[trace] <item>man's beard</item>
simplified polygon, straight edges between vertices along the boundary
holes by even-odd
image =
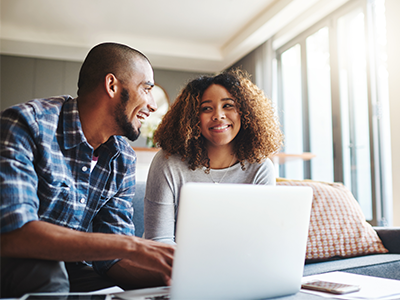
[[[114,118],[120,130],[122,130],[122,135],[129,139],[130,141],[134,141],[139,137],[140,133],[140,129],[136,129],[129,120],[127,115],[126,114],[126,108],[129,98],[129,92],[124,88],[123,88],[121,93],[120,102],[116,107],[114,113]]]

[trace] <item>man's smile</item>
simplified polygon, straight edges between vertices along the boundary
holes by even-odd
[[[149,117],[150,114],[146,112],[142,111],[139,111],[136,116],[137,116],[137,117],[140,122],[144,122],[145,121],[147,117]]]

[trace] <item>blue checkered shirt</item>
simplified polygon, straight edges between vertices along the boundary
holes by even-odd
[[[88,143],[83,133],[77,107],[77,100],[66,95],[47,99],[37,99],[7,109],[1,113],[0,173],[1,213],[1,233],[10,232],[33,220],[40,220],[77,230],[130,235],[134,235],[132,199],[135,191],[135,167],[136,155],[125,139],[119,136],[113,136],[98,148],[98,162],[91,172],[91,163],[94,150]],[[93,263],[94,268],[103,275],[117,260]]]

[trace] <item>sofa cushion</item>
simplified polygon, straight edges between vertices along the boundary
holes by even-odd
[[[313,190],[313,199],[306,255],[307,261],[318,261],[325,260],[335,257],[340,257],[344,258],[377,253],[387,253],[388,251],[383,245],[377,234],[370,225],[367,223],[359,205],[349,190],[342,183],[327,183],[308,180],[290,180],[278,178],[277,185],[298,186],[310,186]]]
[[[303,275],[306,276],[329,272],[340,271],[348,272],[363,275],[373,276],[386,278],[400,280],[400,254],[375,254],[365,256],[342,259],[331,261],[307,264],[305,265]]]

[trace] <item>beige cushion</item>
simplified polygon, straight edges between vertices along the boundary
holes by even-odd
[[[310,186],[313,190],[313,199],[306,255],[306,260],[325,260],[334,257],[351,257],[376,253],[387,253],[388,251],[383,245],[380,239],[369,223],[367,223],[359,205],[349,190],[342,183],[327,183],[308,180],[290,180],[278,178],[277,185],[296,186]]]

